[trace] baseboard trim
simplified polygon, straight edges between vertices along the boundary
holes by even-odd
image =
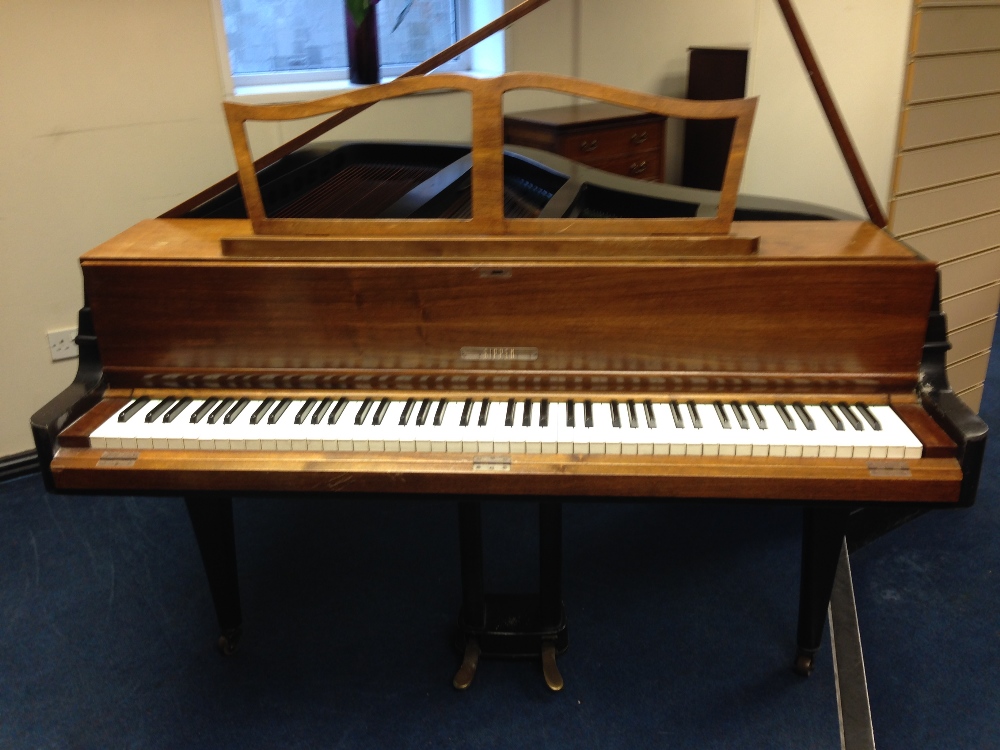
[[[38,456],[35,450],[29,450],[21,453],[0,457],[0,481],[11,479],[37,472],[41,469]]]

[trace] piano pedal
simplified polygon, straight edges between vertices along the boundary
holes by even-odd
[[[456,633],[455,646],[460,653],[464,652],[463,662],[453,680],[454,688],[464,690],[471,685],[480,659],[494,658],[538,661],[540,656],[543,674],[547,687],[553,691],[562,690],[564,682],[556,663],[556,656],[564,652],[568,645],[565,612],[560,604],[557,615],[543,615],[538,595],[496,594],[486,594],[483,620],[472,627],[462,621]]]
[[[232,656],[238,649],[242,633],[241,626],[224,631],[220,635],[217,642],[217,646],[220,652],[225,656]]]
[[[481,652],[476,638],[468,638],[466,642],[463,661],[453,680],[453,686],[459,690],[465,690],[470,686],[475,676],[478,665]]]
[[[543,674],[546,684],[551,691],[558,692],[562,690],[564,686],[564,681],[558,668],[556,661],[557,650],[556,641],[549,639],[542,641],[541,660]]]

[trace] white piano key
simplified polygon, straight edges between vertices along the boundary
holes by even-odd
[[[151,399],[126,422],[118,422],[119,415],[133,404],[133,399],[116,411],[113,415],[91,432],[90,439],[91,448],[104,449],[138,449],[138,438],[142,436],[145,423],[145,416],[159,404],[160,399]]]
[[[872,435],[880,435],[887,448],[887,458],[894,459],[919,459],[922,455],[922,445],[916,437],[889,405],[870,406],[869,410],[881,424],[882,430],[878,431],[872,430]]]

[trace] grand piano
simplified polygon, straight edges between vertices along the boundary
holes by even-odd
[[[858,508],[966,508],[975,498],[987,427],[950,391],[945,374],[946,326],[939,308],[936,268],[870,221],[848,219],[815,207],[736,196],[754,102],[691,103],[539,74],[514,74],[484,82],[453,76],[412,78],[299,105],[226,105],[241,178],[165,217],[144,221],[82,256],[86,304],[80,313],[80,369],[74,382],[31,418],[47,487],[58,492],[153,493],[185,496],[215,602],[223,652],[235,650],[242,630],[230,499],[235,493],[384,493],[455,498],[459,508],[462,561],[461,667],[454,684],[468,687],[481,654],[540,656],[550,688],[562,687],[554,657],[567,645],[561,593],[560,504],[583,498],[797,503],[805,508],[796,670],[812,670],[848,520]],[[734,137],[722,192],[692,191],[665,185],[637,186],[539,154],[502,147],[501,94],[522,87],[547,88],[667,115],[733,119]],[[472,146],[369,143],[301,147],[262,169],[248,155],[245,121],[315,116],[440,87],[472,92],[474,117]],[[504,597],[484,591],[479,503],[484,499],[537,501],[541,527],[540,587],[531,597]]]

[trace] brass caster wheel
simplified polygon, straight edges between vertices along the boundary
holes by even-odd
[[[814,655],[809,653],[800,652],[797,656],[793,667],[794,671],[801,676],[808,677],[812,673],[814,666]]]
[[[217,646],[220,652],[225,656],[232,656],[238,649],[242,633],[241,628],[233,628],[222,633],[217,642]]]

